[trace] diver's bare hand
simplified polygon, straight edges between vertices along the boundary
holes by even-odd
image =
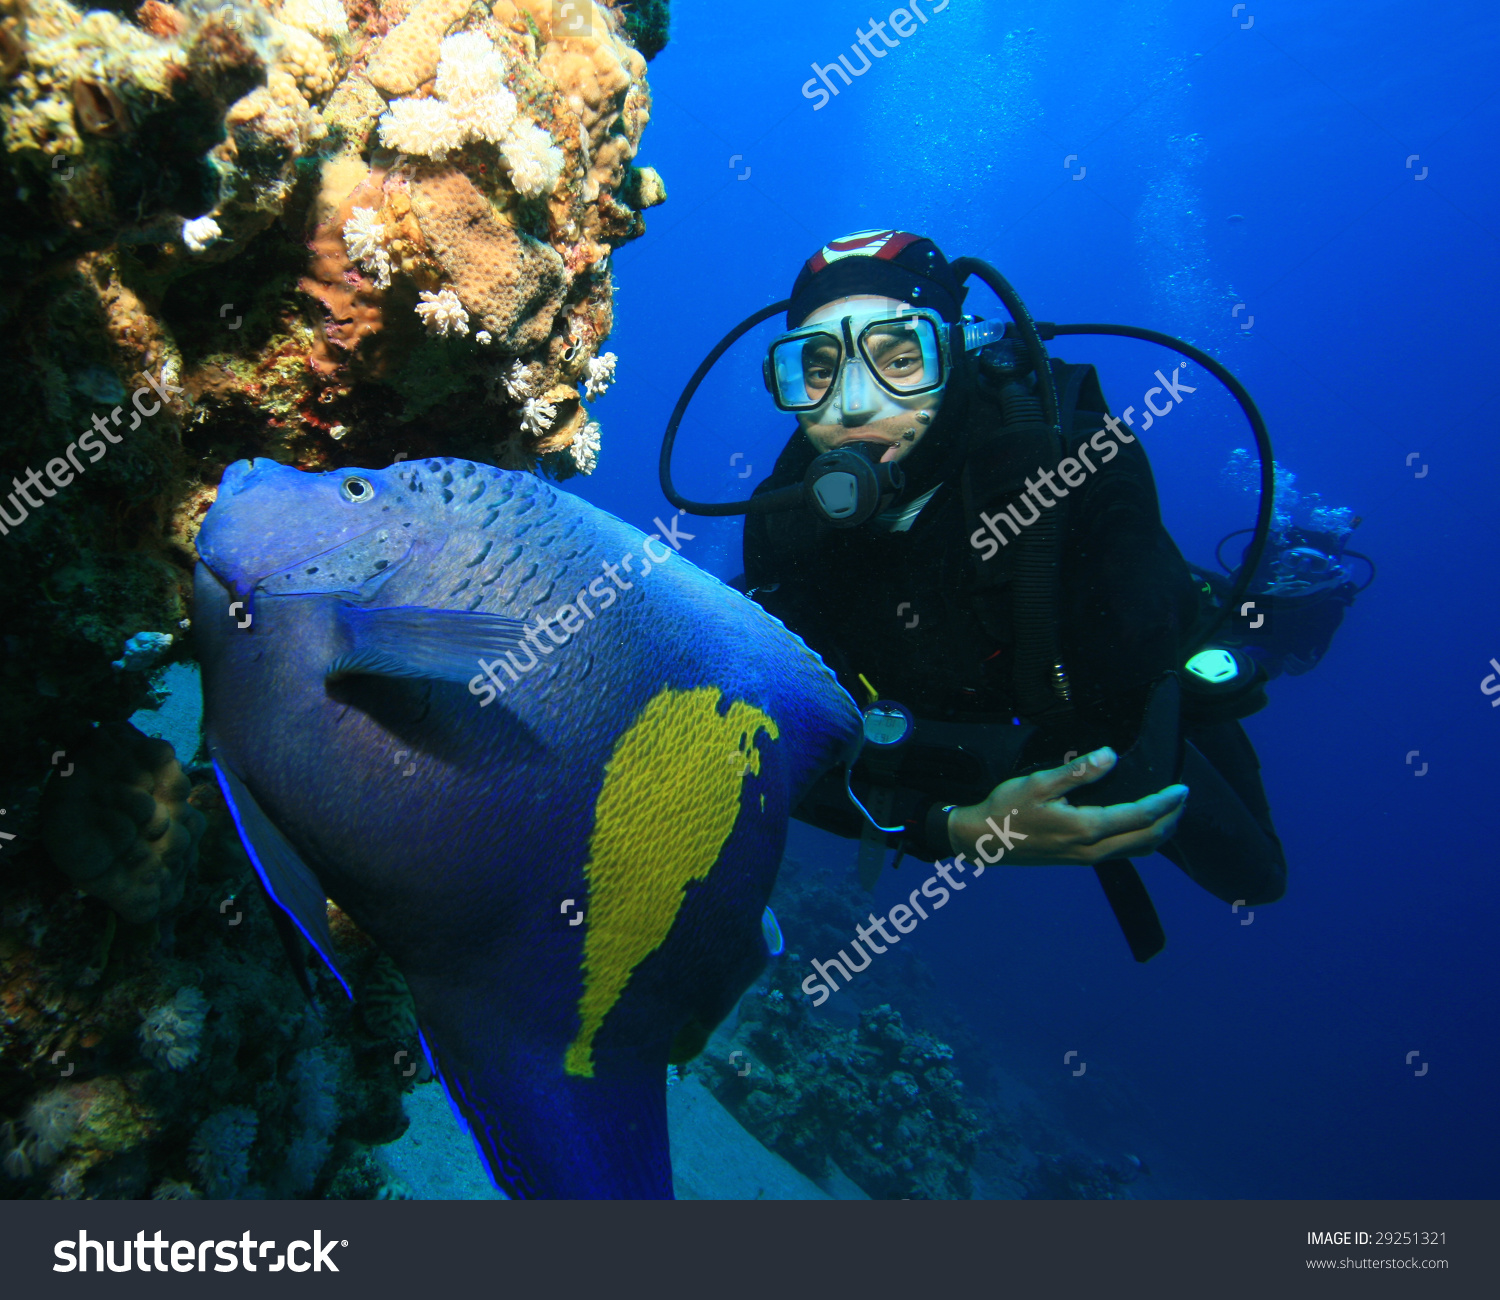
[[[1186,802],[1188,787],[1175,784],[1132,803],[1098,806],[1073,806],[1066,801],[1067,792],[1103,778],[1114,766],[1118,758],[1107,746],[1065,766],[1010,779],[998,786],[982,804],[954,808],[949,814],[948,832],[953,849],[979,861],[994,860],[1002,853],[1006,865],[1092,865],[1111,858],[1148,856],[1173,834]]]

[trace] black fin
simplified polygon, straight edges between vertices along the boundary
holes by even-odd
[[[262,882],[262,887],[270,904],[269,910],[274,925],[288,959],[294,977],[309,1003],[314,1003],[315,997],[312,982],[307,970],[305,946],[300,933],[288,915],[272,898]]]
[[[1176,673],[1168,673],[1152,689],[1137,740],[1104,778],[1069,792],[1069,801],[1075,805],[1098,806],[1134,802],[1176,783],[1184,762],[1180,723],[1180,686]],[[1166,940],[1159,916],[1134,864],[1129,859],[1112,859],[1095,865],[1095,872],[1136,961],[1147,962],[1164,948]]]
[[[211,741],[214,768],[242,841],[268,893],[327,964],[352,1000],[353,995],[349,984],[332,959],[332,940],[327,921],[325,890],[278,829],[262,811],[241,779],[220,759]]]
[[[1135,960],[1139,963],[1147,962],[1165,948],[1165,933],[1148,892],[1133,863],[1127,859],[1111,859],[1094,865],[1094,869]]]
[[[884,836],[867,825],[862,828],[858,849],[857,872],[860,884],[867,892],[873,892],[879,882],[885,866],[888,847]]]

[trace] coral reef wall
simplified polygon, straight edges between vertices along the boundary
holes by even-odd
[[[123,720],[153,703],[151,671],[191,655],[188,609],[196,532],[229,462],[260,455],[316,471],[448,453],[562,478],[594,469],[602,439],[591,409],[613,381],[611,253],[645,231],[643,211],[666,199],[662,178],[636,162],[651,106],[646,60],[666,42],[666,4],[590,0],[143,0],[89,10],[65,0],[0,0],[0,581],[0,713],[11,741],[0,754],[0,1170],[18,1195],[303,1195],[333,1185],[352,1195],[378,1191],[350,1144],[390,1139],[401,1126],[392,1053],[419,1060],[403,990],[346,924],[342,940],[372,973],[371,1002],[353,1015],[325,977],[309,1007],[290,970],[195,757],[133,733]],[[246,923],[230,930],[218,906],[240,898]],[[360,1072],[378,1042],[378,1085]]]

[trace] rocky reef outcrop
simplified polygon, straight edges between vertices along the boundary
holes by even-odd
[[[1121,1199],[1134,1196],[1133,1184],[1151,1173],[1137,1156],[1121,1153],[1108,1158],[1085,1152],[1046,1096],[998,1062],[993,1040],[982,1040],[940,991],[925,961],[905,946],[892,945],[831,1000],[817,1007],[800,989],[810,954],[833,954],[870,911],[870,897],[837,862],[808,862],[786,858],[771,899],[788,947],[740,1004],[736,1022],[720,1028],[703,1055],[684,1068],[693,1072],[755,1137],[809,1176],[833,1189],[844,1175],[875,1198]]]
[[[851,875],[788,858],[784,861],[772,901],[788,947],[740,1004],[737,1024],[716,1034],[708,1051],[688,1066],[754,1136],[810,1177],[820,1180],[839,1170],[873,1198],[962,1199],[973,1195],[971,1170],[982,1145],[996,1137],[989,1107],[971,1093],[953,1046],[911,1021],[926,1010],[933,977],[919,958],[894,947],[859,977],[835,1007],[816,1009],[799,984],[808,971],[805,954],[835,951],[868,909],[868,897]],[[970,1052],[963,1054],[983,1079],[982,1058]]]
[[[659,176],[634,164],[651,108],[645,58],[628,36],[651,25],[609,3],[500,0],[488,7],[463,0],[234,0],[176,6],[149,0],[131,15],[77,9],[66,0],[6,0],[17,12],[8,31],[15,63],[1,84],[0,328],[24,323],[36,372],[29,385],[53,422],[70,429],[142,374],[164,372],[180,389],[166,421],[205,487],[225,455],[252,450],[312,468],[440,451],[565,474],[590,467],[570,451],[588,426],[587,402],[605,389],[600,352],[612,326],[611,251],[643,232],[642,210],[666,197]],[[199,498],[179,522],[178,543],[189,543]]]
[[[949,1047],[930,1035],[906,1028],[901,1014],[886,1004],[863,1011],[855,1028],[843,1028],[818,1015],[773,977],[770,985],[745,1008],[733,1041],[738,1054],[713,1053],[695,1066],[718,1097],[756,1138],[814,1179],[828,1176],[830,1160],[874,1199],[967,1199],[973,1191],[969,1172],[984,1132],[980,1117],[969,1106]]]
[[[400,1137],[406,1125],[400,1094],[426,1075],[408,993],[385,959],[336,910],[331,917],[337,959],[356,996],[352,1002],[305,945],[290,959],[215,784],[199,780],[185,798],[201,829],[197,863],[181,880],[181,896],[145,920],[126,918],[109,899],[73,886],[63,872],[10,872],[0,887],[0,1197],[399,1197],[369,1156],[370,1146]],[[111,754],[149,751],[150,740],[113,736]],[[299,986],[298,967],[313,989],[310,999]]]
[[[145,923],[174,908],[182,899],[188,871],[194,864],[204,818],[188,801],[190,785],[169,743],[148,738],[126,723],[114,723],[95,730],[69,766],[75,770],[50,782],[42,797],[42,835],[53,863],[85,892],[104,901],[128,922]]]

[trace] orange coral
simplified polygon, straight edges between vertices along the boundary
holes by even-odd
[[[317,374],[329,375],[341,366],[364,339],[383,328],[382,303],[384,294],[350,262],[342,231],[355,206],[381,206],[383,171],[374,171],[341,200],[326,219],[318,225],[308,245],[312,253],[307,275],[298,282],[301,289],[322,304],[325,314],[318,341],[308,356],[309,365]]]
[[[188,26],[187,18],[182,12],[159,0],[145,0],[136,11],[135,17],[138,25],[151,34],[164,39],[172,39],[182,34]]]
[[[483,328],[510,352],[523,352],[546,341],[572,279],[555,249],[513,229],[500,218],[490,203],[460,170],[447,169],[413,178],[410,184],[411,203],[424,237],[465,306],[479,317]]]
[[[439,46],[446,29],[463,17],[469,7],[469,0],[419,0],[404,20],[391,30],[370,62],[366,75],[377,88],[389,95],[409,95],[436,75]]]

